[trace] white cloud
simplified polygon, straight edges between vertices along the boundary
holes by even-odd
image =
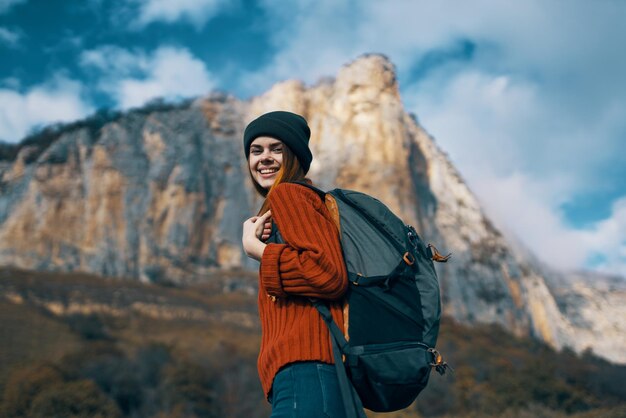
[[[8,29],[4,27],[0,27],[0,42],[10,47],[14,48],[18,46],[22,36],[19,32]]]
[[[531,178],[521,173],[514,173],[505,177],[488,176],[475,179],[474,184],[476,193],[485,205],[487,213],[502,230],[507,235],[521,239],[524,245],[545,262],[552,266],[565,271],[579,270],[587,267],[587,261],[599,255],[602,260],[593,266],[595,270],[626,277],[626,195],[613,204],[611,213],[607,218],[597,222],[584,229],[573,228],[564,221],[559,208],[559,195],[563,196],[563,189],[568,189],[557,179]]]
[[[485,205],[487,213],[506,235],[512,234],[521,239],[525,246],[545,262],[560,269],[572,270],[581,268],[590,252],[594,249],[589,245],[581,245],[586,232],[573,230],[564,224],[558,210],[557,198],[553,197],[553,192],[560,189],[558,180],[552,181],[531,178],[521,173],[514,173],[505,177],[487,176],[474,179],[474,191]]]
[[[142,51],[131,51],[111,46],[106,46],[98,49],[84,52],[81,58],[81,63],[84,67],[96,69],[99,73],[101,78],[99,85],[101,89],[111,95],[116,101],[119,107],[124,109],[140,106],[155,98],[162,98],[173,100],[205,94],[213,88],[215,84],[212,76],[208,71],[204,63],[195,57],[186,48],[161,47],[149,55]]]
[[[254,94],[260,93],[274,83],[289,78],[296,78],[312,83],[323,76],[334,74],[339,67],[364,51],[364,45],[356,36],[355,28],[361,17],[360,4],[351,4],[329,0],[310,1],[306,0],[285,2],[277,0],[261,0],[261,5],[272,18],[265,23],[276,50],[274,57],[269,64],[252,72],[242,74],[241,85],[243,89]]]
[[[611,216],[603,221],[597,223],[584,234],[584,243],[589,247],[591,255],[598,254],[602,255],[603,260],[596,266],[596,269],[608,273],[617,274],[626,277],[626,196],[625,196],[613,203]]]
[[[0,80],[0,86],[1,86],[7,89],[13,90],[17,90],[21,88],[21,80],[15,77],[7,77],[7,78]]]
[[[82,99],[82,85],[61,75],[56,75],[49,81],[43,84],[32,87],[24,93],[9,89],[0,89],[0,139],[12,142],[20,140],[34,127],[57,122],[68,122],[84,117],[93,111],[92,107]]]
[[[419,86],[420,91],[405,91],[405,100],[409,108],[417,112],[421,120],[427,121],[426,128],[435,135],[446,150],[450,151],[456,163],[471,170],[484,169],[484,163],[496,173],[509,172],[511,168],[519,167],[520,154],[528,137],[528,126],[535,126],[539,123],[544,124],[541,109],[537,109],[537,97],[536,86],[504,75],[492,76],[476,71],[468,71],[450,79],[442,80],[435,78],[432,83],[425,82]],[[465,176],[473,173],[464,172]]]
[[[475,170],[491,170],[493,175],[507,175],[518,170],[529,170],[538,175],[548,175],[555,173],[571,176],[578,181],[577,187],[588,187],[600,179],[593,173],[612,156],[618,155],[623,144],[616,132],[620,131],[625,124],[626,108],[610,103],[592,111],[598,115],[594,118],[570,111],[565,103],[558,107],[553,106],[554,96],[546,97],[543,85],[526,78],[508,74],[494,74],[479,70],[469,69],[444,78],[433,76],[404,91],[405,102],[409,108],[417,113],[426,126],[470,178]]]
[[[167,0],[139,0],[139,15],[135,23],[140,27],[145,26],[153,22],[160,22],[171,23],[179,21],[186,21],[192,23],[196,28],[200,29],[208,20],[216,15],[222,7],[228,5],[228,0],[179,0],[175,1]]]
[[[0,0],[0,14],[7,12],[9,9],[16,5],[22,3],[24,3],[28,0]]]
[[[143,50],[129,50],[119,47],[111,45],[105,45],[96,49],[83,51],[80,58],[80,63],[83,67],[96,69],[100,72],[104,72],[115,76],[122,77],[132,75],[135,71],[144,72],[150,69],[150,61]]]

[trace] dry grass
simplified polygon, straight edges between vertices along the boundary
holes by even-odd
[[[0,393],[2,393],[7,378],[12,369],[17,367],[43,361],[56,361],[66,353],[78,350],[82,345],[81,339],[70,331],[68,326],[57,320],[39,312],[31,307],[0,301]]]

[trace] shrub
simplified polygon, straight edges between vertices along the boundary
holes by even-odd
[[[97,386],[93,381],[87,380],[78,380],[51,387],[41,393],[34,399],[28,416],[34,418],[117,418],[123,416],[114,401],[107,397]]]
[[[108,339],[109,336],[100,317],[94,314],[87,315],[77,314],[76,314],[65,317],[65,322],[70,326],[71,330],[88,340],[99,340]]]
[[[7,381],[4,392],[3,401],[3,412],[2,416],[9,418],[16,417],[27,417],[34,399],[41,393],[47,389],[53,387],[63,384],[64,379],[62,374],[59,369],[51,365],[45,364],[37,364],[23,369],[19,369],[11,373]]]
[[[214,377],[210,370],[200,365],[186,361],[179,362],[181,363],[166,366],[164,370],[161,397],[164,409],[179,414],[184,413],[184,416],[209,418],[212,417],[220,417],[218,404],[213,387]]]

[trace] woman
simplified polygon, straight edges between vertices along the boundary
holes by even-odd
[[[291,182],[303,181],[313,159],[309,146],[310,130],[305,119],[291,112],[277,111],[265,114],[250,123],[244,132],[244,148],[253,185],[260,194],[266,198],[258,215],[247,219],[243,226],[243,248],[248,256],[260,262],[258,303],[262,329],[262,340],[258,363],[258,370],[263,389],[272,406],[272,418],[285,417],[344,417],[343,406],[333,361],[332,349],[328,329],[309,298],[327,299],[336,324],[343,324],[342,310],[340,300],[347,288],[347,277],[337,229],[324,203],[312,189]],[[276,224],[285,244],[263,242],[270,237],[272,222]]]

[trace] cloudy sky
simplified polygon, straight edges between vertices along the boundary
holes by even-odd
[[[496,0],[398,0],[380,1],[314,0],[0,0],[0,139],[16,143],[29,132],[51,122],[77,120],[103,107],[125,109],[138,106],[158,96],[172,100],[201,95],[215,89],[229,91],[243,99],[264,92],[275,82],[293,77],[313,84],[321,77],[334,75],[342,65],[367,52],[383,53],[396,65],[404,104],[445,150],[501,229],[516,235],[550,265],[566,269],[584,268],[626,275],[626,24],[626,0],[527,0],[510,3]]]

